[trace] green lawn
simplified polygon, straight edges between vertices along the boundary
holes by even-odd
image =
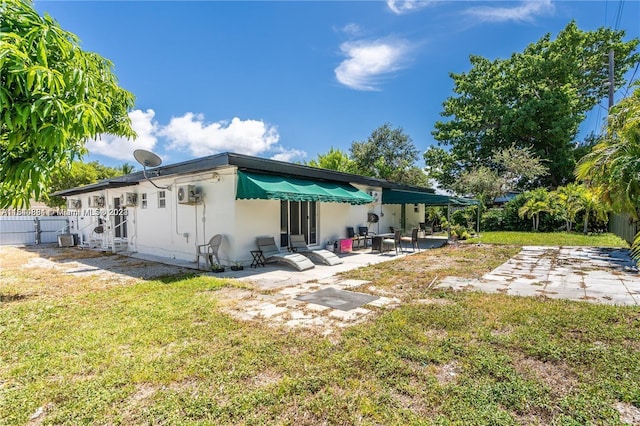
[[[466,241],[470,243],[498,244],[511,245],[569,246],[587,246],[610,247],[630,247],[625,241],[613,234],[608,233],[584,235],[580,233],[554,232],[556,233],[512,232],[503,231],[501,232],[481,232],[479,237],[467,240]]]
[[[0,424],[25,424],[38,407],[44,407],[44,424],[423,424],[427,425],[598,424],[621,424],[616,403],[633,410],[640,406],[640,309],[474,293],[455,293],[427,288],[435,277],[445,275],[478,276],[509,258],[518,247],[466,246],[446,247],[347,274],[369,278],[380,291],[392,291],[404,301],[398,309],[378,311],[371,320],[326,337],[310,331],[269,327],[268,320],[252,322],[237,321],[220,311],[218,293],[232,283],[209,277],[187,277],[107,287],[87,282],[69,292],[46,293],[46,288],[63,289],[74,284],[51,270],[44,285],[18,265],[3,268],[0,277]],[[20,288],[31,288],[20,298]]]

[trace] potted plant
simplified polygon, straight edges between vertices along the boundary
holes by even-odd
[[[235,261],[233,265],[231,266],[231,270],[235,271],[239,271],[244,269],[243,265],[238,261]]]
[[[225,271],[225,267],[224,266],[217,263],[213,263],[211,267],[212,272],[217,273],[223,272]]]

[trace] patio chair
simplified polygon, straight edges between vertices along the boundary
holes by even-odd
[[[220,261],[218,255],[219,248],[222,242],[222,235],[216,234],[211,238],[207,244],[199,245],[197,247],[197,258],[196,262],[199,269],[200,261],[200,257],[204,257],[205,261],[205,267],[208,271],[214,265],[213,258],[214,256],[217,264],[220,265]]]
[[[400,230],[395,230],[394,233],[394,238],[386,238],[382,239],[381,244],[381,253],[384,252],[385,246],[388,247],[393,247],[395,250],[397,256],[398,253],[398,248],[399,246],[402,252],[401,242],[401,238],[402,238]]]
[[[362,227],[358,227],[358,232],[360,237],[363,239],[364,243],[364,248],[366,249],[368,245],[367,242],[371,240],[372,238],[372,234],[371,236],[368,227],[360,226]],[[371,233],[374,234],[376,233]]]
[[[282,253],[276,245],[274,237],[257,237],[257,243],[258,247],[262,252],[265,262],[280,262],[285,263],[301,271],[316,267],[308,258],[298,253]]]
[[[303,234],[289,235],[289,248],[292,252],[304,254],[304,255],[309,257],[313,261],[320,262],[331,266],[341,264],[344,262],[337,255],[330,251],[323,249],[312,250],[307,245]]]
[[[410,243],[412,247],[412,251],[415,252],[417,248],[418,252],[419,251],[418,240],[418,228],[414,228],[413,227],[411,236],[404,236],[400,238],[401,243],[404,242]]]
[[[355,233],[354,227],[348,227],[346,228],[347,234],[347,238],[352,239],[353,241],[353,245],[355,246],[357,242],[357,246],[360,247],[360,241],[363,241],[363,237],[362,237],[358,234]]]

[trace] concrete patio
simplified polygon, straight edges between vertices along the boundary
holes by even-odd
[[[270,263],[254,268],[245,265],[242,271],[234,271],[227,267],[224,273],[208,273],[209,275],[221,278],[231,278],[250,282],[259,290],[274,290],[310,282],[316,282],[329,279],[339,273],[400,258],[414,253],[411,248],[401,251],[396,255],[395,251],[385,251],[384,253],[372,252],[370,248],[362,248],[349,253],[340,254],[339,257],[345,262],[339,265],[331,266],[316,264],[314,268],[304,271],[298,271],[282,263]],[[187,262],[132,253],[128,256],[146,260],[173,264],[177,266],[195,269],[197,265],[193,262]],[[447,237],[419,238],[419,250],[426,250],[441,247],[447,243]]]
[[[630,258],[628,249],[585,247],[550,247],[524,246],[521,252],[499,267],[477,280],[446,277],[436,287],[443,288],[474,290],[518,296],[539,296],[560,299],[617,305],[640,305],[640,277],[636,265]]]

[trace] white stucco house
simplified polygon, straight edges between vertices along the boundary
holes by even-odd
[[[219,253],[222,264],[229,265],[237,262],[248,264],[252,258],[250,251],[255,250],[257,237],[272,236],[285,252],[290,234],[304,234],[310,247],[324,247],[327,243],[346,238],[346,228],[364,226],[377,233],[388,232],[390,226],[409,229],[424,221],[425,205],[467,204],[469,200],[435,194],[429,189],[402,185],[378,179],[233,153],[222,153],[206,157],[156,168],[126,175],[85,186],[67,189],[54,194],[67,198],[67,213],[71,220],[71,233],[78,234],[82,242],[114,251],[125,251],[196,262],[197,245],[206,244],[213,235],[220,234],[224,237]]]

